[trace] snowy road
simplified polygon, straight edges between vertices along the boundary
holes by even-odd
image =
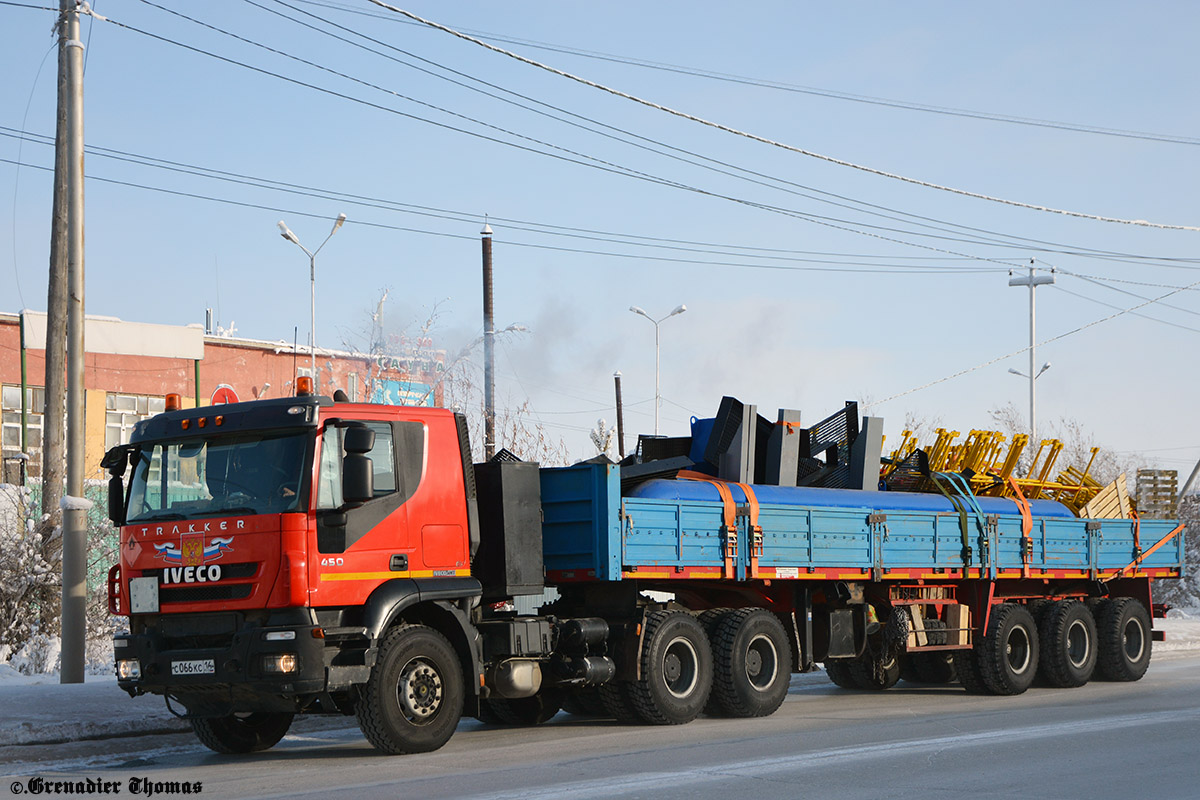
[[[1194,745],[1200,741],[1200,655],[1193,650],[1157,652],[1147,677],[1132,685],[1096,682],[1076,690],[1035,689],[1013,698],[969,696],[957,688],[899,686],[881,694],[851,693],[832,688],[821,673],[794,677],[790,697],[773,717],[757,720],[702,719],[683,727],[623,726],[610,721],[583,721],[563,714],[537,729],[498,728],[465,721],[447,747],[433,754],[393,758],[376,755],[349,723],[333,719],[292,734],[274,750],[252,757],[217,757],[183,734],[125,738],[39,748],[0,748],[4,787],[30,779],[119,781],[129,795],[129,780],[201,782],[203,797],[502,798],[656,798],[838,798],[910,797],[933,798],[1194,798],[1200,773]]]

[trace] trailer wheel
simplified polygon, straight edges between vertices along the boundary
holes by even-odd
[[[889,648],[881,654],[866,653],[850,662],[849,669],[856,686],[862,689],[880,691],[893,687],[900,679],[901,668],[900,657],[896,651]]]
[[[975,649],[983,684],[989,693],[999,695],[1013,695],[1022,693],[1028,689],[1037,673],[1039,656],[1039,644],[1036,625],[1031,614],[1024,606],[1008,603],[995,605],[991,610],[987,633]]]
[[[918,682],[928,684],[946,684],[954,682],[958,676],[953,656],[950,651],[918,652],[909,654],[908,660]],[[930,618],[923,621],[929,644],[939,647],[948,643],[945,622],[936,618]]]
[[[712,639],[714,670],[712,694],[723,714],[734,717],[761,717],[775,713],[786,697],[790,681],[789,646],[786,632],[777,618],[767,610],[750,608],[731,612],[722,618]]]
[[[842,689],[855,690],[860,688],[854,678],[851,672],[849,660],[827,660],[824,663],[826,673],[831,682]]]
[[[690,614],[680,611],[658,611],[647,616],[643,637],[643,648],[640,664],[642,678],[630,684],[632,701],[642,719],[650,724],[669,725],[686,723],[696,718],[704,708],[712,688],[713,663],[708,638],[698,620]]]
[[[555,716],[562,707],[562,693],[556,690],[544,690],[533,696],[513,699],[494,697],[484,701],[499,720],[504,724],[516,726],[534,726],[542,724]]]
[[[1137,681],[1145,674],[1151,655],[1151,620],[1145,608],[1137,599],[1126,597],[1113,599],[1101,604],[1097,619],[1098,637],[1099,641],[1098,666],[1101,676],[1112,681]]]
[[[733,608],[711,608],[700,613],[697,618],[707,635],[710,643],[710,647],[714,648],[714,662],[716,658],[715,645],[718,627],[725,616],[733,612]],[[722,716],[726,714],[718,702],[715,690],[711,693],[703,711],[704,714],[710,716]]]
[[[1044,611],[1040,623],[1040,653],[1039,676],[1051,686],[1066,688],[1082,686],[1090,680],[1097,663],[1097,648],[1098,636],[1096,624],[1091,612],[1085,604],[1076,600],[1066,600],[1055,603]]]
[[[287,732],[293,719],[293,713],[275,712],[257,712],[245,714],[234,714],[213,718],[194,718],[189,721],[193,731],[201,743],[215,752],[225,754],[240,754],[267,750],[279,742]]]
[[[625,724],[640,724],[642,720],[633,702],[630,683],[626,681],[618,681],[614,680],[602,684],[598,687],[600,700],[607,715],[614,718],[617,722]]]
[[[363,734],[376,749],[388,754],[427,752],[440,748],[453,735],[463,709],[464,693],[461,665],[450,643],[440,632],[423,625],[401,625],[388,631],[381,644],[379,657],[356,704],[356,715]]]

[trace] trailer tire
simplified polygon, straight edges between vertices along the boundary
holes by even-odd
[[[790,652],[787,634],[777,617],[764,609],[747,608],[738,610],[723,616],[711,641],[714,663],[712,693],[721,712],[727,716],[743,718],[768,716],[776,711],[786,698],[790,682],[789,656]]]
[[[712,688],[713,664],[708,638],[698,620],[689,613],[681,611],[657,611],[646,616],[640,665],[641,679],[630,684],[630,696],[641,718],[647,723],[661,725],[685,724],[699,716],[706,704]]]
[[[629,682],[613,680],[599,685],[599,696],[606,714],[622,724],[639,724],[642,720],[631,698],[631,686]]]
[[[1043,610],[1039,624],[1040,636],[1039,676],[1050,686],[1065,688],[1082,686],[1089,681],[1097,665],[1098,635],[1097,627],[1091,612],[1085,604],[1076,600],[1062,600]]]
[[[843,660],[828,660],[823,662],[827,676],[831,682],[840,688],[850,690],[856,690],[860,688],[852,675],[850,667],[850,660],[841,659]]]
[[[893,687],[900,680],[901,666],[901,657],[897,651],[887,648],[883,654],[866,653],[850,662],[850,673],[857,687],[863,689],[873,691],[882,691]]]
[[[718,626],[726,615],[732,613],[733,609],[723,607],[708,609],[700,613],[697,618],[707,635],[710,643],[710,647],[714,647],[714,662],[716,658],[715,645]],[[712,690],[703,712],[707,716],[725,716],[724,712],[717,700],[716,692]]]
[[[997,695],[1019,695],[1028,689],[1037,673],[1039,657],[1039,642],[1036,623],[1027,608],[1021,605],[1002,602],[991,609],[987,633],[974,648],[984,686],[989,693]]]
[[[1097,620],[1099,647],[1097,667],[1102,678],[1113,681],[1135,681],[1143,677],[1148,667],[1151,656],[1151,621],[1145,606],[1134,598],[1125,597],[1108,600],[1100,605]]]
[[[391,755],[434,751],[446,743],[454,733],[464,705],[464,685],[461,665],[450,642],[439,632],[427,626],[404,624],[390,629],[382,639],[378,659],[356,703],[357,720],[364,735],[376,749]]]
[[[944,684],[953,683],[958,676],[952,651],[918,652],[909,655],[908,660],[916,677],[917,682],[928,684]],[[942,646],[948,643],[945,621],[935,618],[930,618],[923,621],[929,644],[935,646]]]
[[[199,741],[214,752],[225,754],[241,754],[266,750],[274,746],[286,735],[294,715],[286,712],[255,712],[247,714],[231,714],[223,717],[207,718],[192,718],[189,723]]]
[[[512,699],[495,697],[484,701],[499,720],[504,724],[514,726],[535,726],[543,724],[555,716],[562,707],[562,692],[555,690],[544,690],[530,697]]]

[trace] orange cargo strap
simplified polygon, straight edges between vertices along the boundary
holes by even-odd
[[[751,578],[758,578],[758,561],[763,549],[763,534],[761,526],[758,524],[759,506],[756,495],[751,486],[743,483],[735,484],[744,491],[749,511],[749,525],[752,538],[750,544],[750,562],[749,569]]]
[[[724,561],[724,578],[735,579],[734,563],[737,553],[736,507],[731,491],[726,483],[705,474],[687,470],[682,470],[675,476],[679,479],[708,483],[716,487],[723,504],[723,527],[722,532],[725,536]]]
[[[1137,567],[1148,557],[1171,540],[1185,528],[1185,524],[1180,524],[1162,539],[1148,550],[1138,556],[1127,566],[1113,573],[1103,580],[1111,580],[1122,576],[1128,571]]]
[[[1136,513],[1137,512],[1132,512],[1134,541],[1135,551],[1135,557],[1142,554],[1140,543],[1140,519]]]
[[[1030,574],[1030,562],[1032,558],[1032,540],[1031,536],[1033,525],[1030,501],[1026,499],[1014,477],[1008,476],[1007,481],[1015,494],[1011,499],[1016,503],[1022,518],[1022,531],[1021,552],[1023,577],[1028,578]]]

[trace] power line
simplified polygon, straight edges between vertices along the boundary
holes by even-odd
[[[1155,223],[1145,220],[1134,220],[1103,216],[1005,199],[909,177],[866,166],[783,143],[743,131],[668,107],[575,75],[493,45],[466,34],[378,0],[368,0],[374,4],[490,50],[579,83],[672,115],[728,133],[829,163],[928,188],[996,203],[1038,211],[1103,222],[1170,230],[1200,231],[1200,227]]]
[[[1200,280],[1196,282],[1169,292],[1157,298],[1150,299],[1133,307],[1124,309],[1106,317],[1093,321],[1061,334],[1054,336],[1034,345],[1038,347],[1063,339],[1087,329],[1158,302],[1179,292],[1200,285]],[[890,396],[871,404],[872,406],[879,405],[922,390],[970,373],[1026,352],[1031,348],[1025,347],[1012,352],[989,360],[977,365],[954,373],[914,388]]]
[[[1200,328],[1195,328],[1154,317],[1138,312],[1128,312],[1131,316],[1135,316],[1150,321],[1158,323],[1194,333],[1200,333]],[[1122,307],[1113,304],[1107,303],[1080,293],[1064,288],[1060,285],[1054,283],[1053,288],[1068,295],[1094,303],[1108,308],[1118,310]]]
[[[826,88],[806,86],[691,67],[569,47],[562,45],[462,29],[482,39],[500,42],[586,58],[744,85],[886,107],[965,118],[1115,137],[1185,145],[1200,145],[1200,138],[1123,129],[966,109],[851,93]],[[292,0],[302,4],[328,8],[378,19],[392,20],[412,25],[421,25],[415,22],[334,3],[316,2],[312,0]]]

